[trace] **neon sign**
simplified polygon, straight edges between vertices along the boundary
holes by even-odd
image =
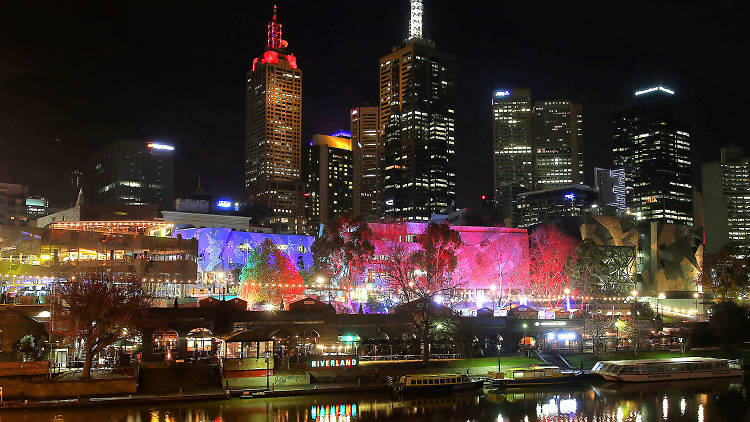
[[[359,362],[357,358],[352,357],[336,356],[330,357],[325,357],[321,359],[314,359],[309,362],[310,368],[321,369],[348,368],[358,366]]]
[[[505,90],[503,91],[497,91],[494,96],[501,97],[509,96],[510,94],[509,90]]]
[[[231,208],[232,204],[233,203],[229,200],[218,200],[217,203],[217,207],[225,209],[227,209]]]
[[[151,149],[164,150],[173,151],[174,147],[170,145],[152,142],[151,142],[147,144],[147,147]]]
[[[569,200],[575,200],[576,196],[574,193],[567,193],[569,194],[565,194],[564,197]]]

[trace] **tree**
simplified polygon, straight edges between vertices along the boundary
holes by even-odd
[[[750,286],[750,269],[746,260],[733,257],[725,247],[716,254],[704,256],[703,270],[699,275],[697,282],[702,286],[704,290],[713,292],[719,296],[722,301],[725,301],[736,298],[741,295],[745,294]]]
[[[304,293],[304,281],[296,268],[290,261],[287,255],[280,251],[270,239],[266,239],[248,254],[246,265],[242,267],[239,276],[240,284],[240,297],[252,304],[264,301],[271,304],[275,304],[281,307],[300,296]]]
[[[316,239],[311,248],[313,255],[315,270],[329,275],[333,280],[337,280],[347,292],[347,299],[358,277],[364,270],[367,262],[374,252],[374,247],[371,242],[372,232],[366,223],[357,218],[353,218],[347,215],[343,215],[334,222],[325,225],[321,236]]]
[[[129,337],[140,330],[146,322],[145,316],[150,305],[150,299],[143,290],[140,280],[134,276],[127,276],[116,282],[109,279],[106,273],[83,273],[71,278],[69,282],[57,283],[54,290],[55,298],[53,305],[53,332],[64,338],[81,341],[84,349],[84,364],[81,379],[89,380],[92,362],[94,357],[119,340]]]
[[[29,333],[18,340],[15,346],[15,348],[20,357],[23,362],[36,361],[42,360],[48,354],[44,347],[45,338],[36,338]]]
[[[401,236],[388,239],[384,249],[384,259],[379,260],[381,273],[384,278],[387,289],[397,296],[410,315],[417,328],[422,344],[423,362],[429,362],[430,346],[434,332],[446,324],[441,319],[451,312],[434,304],[437,299],[450,298],[461,283],[452,276],[457,264],[457,251],[461,244],[460,234],[445,224],[429,223],[422,234],[417,237],[417,249],[403,241]]]
[[[729,349],[732,345],[737,344],[747,339],[747,332],[750,322],[747,309],[738,305],[732,301],[722,301],[713,306],[709,321],[709,325],[713,333],[718,339],[721,346],[725,349]]]
[[[567,258],[566,268],[571,280],[572,288],[580,290],[584,296],[588,292],[592,294],[604,292],[604,286],[606,282],[607,273],[606,266],[604,262],[605,256],[601,249],[591,239],[586,239],[578,245],[575,251],[575,255]]]
[[[535,229],[529,237],[530,246],[529,250],[531,282],[531,289],[537,296],[546,297],[549,304],[551,297],[561,295],[565,288],[570,288],[570,278],[566,271],[566,267],[570,266],[575,260],[576,241],[552,225],[544,225]]]

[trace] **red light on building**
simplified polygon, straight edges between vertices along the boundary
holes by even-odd
[[[486,200],[486,195],[482,195],[481,198],[482,200]]]
[[[252,62],[252,71],[256,71],[255,70],[256,63],[261,59],[257,58],[254,58]]]
[[[294,55],[290,54],[286,56],[286,57],[289,64],[290,68],[295,69],[297,69],[296,57]]]
[[[278,53],[274,51],[266,51],[261,62],[262,63],[271,63],[275,64],[278,63]]]

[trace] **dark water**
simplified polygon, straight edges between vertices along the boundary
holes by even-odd
[[[741,381],[715,380],[656,384],[603,384],[588,386],[520,390],[508,393],[488,390],[471,394],[414,397],[402,399],[394,399],[387,395],[342,394],[287,398],[216,401],[209,402],[130,407],[114,407],[16,412],[0,411],[0,422],[37,421],[199,422],[203,421],[222,422],[251,421],[302,422],[409,421],[421,422],[456,421],[466,422],[483,421],[502,422],[525,421],[594,421],[598,422],[695,421],[701,422],[730,421],[735,422],[750,421],[750,403],[747,390]]]

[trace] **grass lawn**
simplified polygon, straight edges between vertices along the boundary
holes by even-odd
[[[750,352],[740,352],[736,351],[730,352],[726,352],[719,350],[699,350],[693,351],[689,350],[682,354],[679,352],[638,352],[636,356],[631,352],[601,353],[598,358],[593,354],[587,354],[565,355],[564,357],[570,364],[574,368],[579,368],[580,362],[583,362],[584,369],[590,369],[599,360],[620,360],[643,359],[659,359],[679,357],[694,357],[692,356],[723,358],[730,359],[741,359],[745,360],[750,359]]]
[[[458,367],[462,368],[477,367],[497,367],[498,359],[497,357],[489,357],[487,358],[480,358],[464,359],[441,362],[432,362],[431,365],[443,367]],[[529,367],[533,364],[541,364],[542,362],[536,358],[518,357],[502,357],[501,360],[502,368],[523,367]]]

